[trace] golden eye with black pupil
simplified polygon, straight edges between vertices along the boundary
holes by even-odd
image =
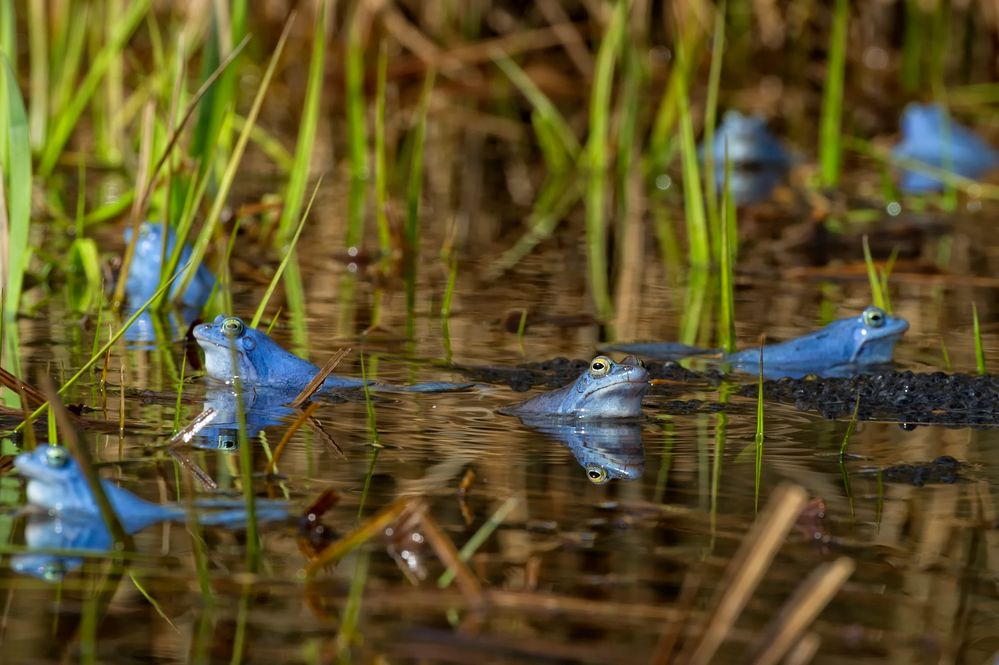
[[[68,453],[65,448],[58,446],[50,446],[46,451],[45,456],[45,460],[48,465],[55,468],[61,468],[66,465],[69,459]]]
[[[884,326],[885,322],[885,313],[880,309],[876,307],[869,307],[863,311],[863,315],[864,322],[868,327],[877,328]]]
[[[605,376],[610,372],[611,366],[611,362],[607,357],[599,356],[592,360],[589,368],[589,372],[592,377],[597,378]]]
[[[240,336],[244,330],[244,324],[240,319],[233,317],[234,318],[229,318],[223,321],[221,328],[222,332],[228,337],[232,338]]]
[[[608,476],[606,469],[597,465],[591,465],[586,468],[586,473],[589,480],[593,483],[598,485],[607,482]]]

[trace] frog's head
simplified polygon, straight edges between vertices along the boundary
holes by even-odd
[[[617,363],[605,356],[598,356],[591,361],[588,369],[580,375],[566,396],[562,409],[568,409],[576,413],[579,417],[594,418],[618,418],[637,417],[641,415],[641,401],[649,386],[649,375],[641,361],[633,356],[629,356]]]
[[[850,336],[852,352],[849,362],[859,364],[884,364],[892,361],[894,347],[908,329],[910,324],[904,319],[887,314],[884,310],[874,306],[868,306],[858,317],[844,320],[846,327],[844,333]]]
[[[192,334],[205,352],[206,375],[215,380],[231,384],[238,375],[244,388],[261,387],[285,388],[304,385],[317,370],[314,366],[285,350],[265,333],[248,326],[238,317],[220,315],[212,322],[196,326]]]
[[[66,448],[57,445],[43,444],[31,451],[20,454],[14,459],[14,466],[28,482],[27,491],[29,503],[41,506],[46,506],[56,510],[61,510],[65,502],[73,493],[67,490],[82,477],[79,467]]]

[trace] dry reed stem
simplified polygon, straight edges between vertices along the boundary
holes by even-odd
[[[798,588],[757,641],[752,650],[755,656],[752,662],[756,665],[771,665],[777,663],[791,650],[811,624],[850,576],[856,567],[854,561],[848,557],[839,557],[836,561],[818,566]]]
[[[183,467],[189,470],[194,477],[196,477],[205,489],[213,491],[218,490],[218,484],[204,469],[185,454],[176,448],[172,447],[167,450],[168,454]]]
[[[672,607],[678,612],[679,616],[667,622],[662,632],[655,650],[649,661],[650,665],[667,665],[686,625],[701,586],[701,575],[693,571],[688,571],[683,580],[679,595]]]
[[[321,405],[317,402],[311,404],[304,410],[300,412],[295,420],[288,428],[283,435],[272,455],[270,460],[266,466],[266,473],[272,474],[284,450],[291,438]],[[342,450],[337,447],[341,455],[343,455]]]
[[[807,500],[806,491],[800,487],[791,485],[781,485],[774,491],[766,507],[729,564],[721,584],[699,633],[700,637],[690,647],[682,652],[677,661],[689,665],[706,665],[711,662],[717,650],[732,628],[735,621],[764,575]]]
[[[299,408],[314,395],[326,379],[333,371],[340,362],[352,349],[348,347],[343,347],[332,355],[317,374],[313,378],[288,405],[294,408]]]
[[[784,660],[784,665],[806,665],[813,660],[821,643],[821,639],[819,635],[813,631],[804,635],[790,651]]]
[[[333,563],[374,537],[382,533],[405,514],[417,508],[420,501],[415,499],[407,498],[401,498],[388,505],[351,532],[329,545],[306,565],[305,571],[307,576],[313,576],[322,568]]]
[[[483,591],[478,579],[461,559],[458,551],[453,542],[427,510],[426,504],[421,502],[415,511],[419,516],[421,526],[427,541],[434,550],[441,562],[448,568],[454,570],[456,583],[463,596],[472,605],[481,605],[483,601]]]
[[[190,423],[180,430],[169,439],[167,443],[168,446],[184,445],[189,444],[195,435],[214,420],[217,414],[216,408],[209,407],[196,416]]]

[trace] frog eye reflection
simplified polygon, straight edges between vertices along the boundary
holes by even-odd
[[[48,465],[55,468],[62,468],[69,462],[69,456],[67,450],[60,446],[50,446],[45,453],[45,460]]]
[[[234,338],[240,336],[244,330],[244,323],[238,318],[232,317],[234,318],[229,318],[223,321],[221,327],[222,333],[229,337]]]
[[[592,377],[597,378],[605,376],[610,372],[611,366],[611,361],[607,358],[603,356],[598,356],[592,360],[589,368],[589,372]]]
[[[586,468],[586,475],[592,483],[598,485],[606,483],[608,480],[608,474],[605,468],[596,465],[591,465]]]
[[[41,578],[46,581],[53,582],[61,581],[65,576],[66,572],[65,567],[61,562],[51,562],[46,564],[45,564],[40,573]]]
[[[863,311],[863,320],[866,325],[873,328],[879,328],[885,325],[886,319],[885,313],[880,309],[876,307],[869,307]]]

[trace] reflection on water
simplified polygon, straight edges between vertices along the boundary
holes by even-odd
[[[613,479],[628,480],[638,480],[644,473],[644,450],[641,437],[641,426],[635,422],[617,422],[610,420],[578,420],[566,423],[543,418],[523,418],[524,424],[550,436],[569,448],[590,481],[599,486]]]

